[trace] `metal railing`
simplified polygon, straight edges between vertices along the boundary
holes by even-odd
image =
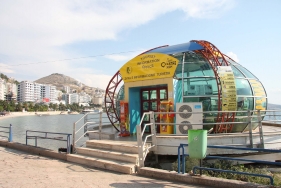
[[[0,131],[0,133],[5,133],[5,135],[0,135],[0,137],[7,138],[8,140],[8,142],[12,142],[13,141],[12,132],[12,127],[11,123],[9,127],[5,126],[0,126],[0,129],[3,129],[1,130]]]
[[[269,178],[270,182],[271,186],[272,185],[274,184],[274,180],[272,176],[268,175],[260,174],[252,173],[242,172],[229,170],[225,170],[212,168],[202,167],[194,166],[193,169],[193,174],[196,175],[196,171],[197,169],[201,170],[214,171],[227,173],[238,174],[252,176],[267,178]]]
[[[137,128],[137,136],[139,152],[139,165],[144,166],[145,157],[149,151],[157,151],[157,136],[155,126],[160,125],[169,125],[174,126],[187,125],[183,123],[162,123],[164,122],[158,123],[155,122],[155,115],[159,115],[174,114],[172,115],[181,114],[202,114],[203,118],[205,114],[211,114],[224,113],[223,111],[216,111],[194,112],[154,112],[152,111],[144,113],[139,124],[136,128]],[[264,148],[264,142],[262,125],[262,121],[264,117],[266,117],[269,112],[272,112],[272,110],[249,110],[247,111],[226,111],[225,113],[234,113],[247,114],[244,116],[236,116],[246,121],[238,122],[222,122],[214,123],[216,122],[208,123],[194,123],[191,125],[222,125],[220,124],[229,125],[233,125],[235,126],[243,124],[247,124],[249,130],[247,134],[249,135],[249,143],[250,141],[249,147],[252,148],[254,147],[253,139],[253,135],[258,134],[259,136],[259,143],[258,148]],[[140,128],[146,115],[149,115],[150,122],[145,124],[143,128]],[[152,137],[152,146],[145,149],[148,137]],[[257,124],[258,129],[258,133],[253,133],[252,128],[253,123]],[[277,114],[276,112],[274,120],[267,120],[267,122],[281,122],[281,115],[279,116],[280,120],[276,120]],[[144,131],[147,126],[150,126],[151,134],[145,135]],[[281,112],[281,111],[274,111],[277,112]],[[177,136],[176,134],[172,136]]]
[[[207,156],[203,159],[217,159],[221,160],[238,161],[242,161],[254,163],[265,164],[272,165],[281,166],[281,162],[274,162],[270,161],[258,160],[239,158],[230,157],[214,156]],[[211,146],[207,146],[207,148],[230,149],[228,150],[244,150],[252,152],[255,151],[259,152],[272,153],[280,153],[281,155],[281,150],[268,149],[256,148],[244,148],[240,147],[222,146],[217,146],[209,145]],[[201,170],[210,170],[228,173],[234,173],[247,175],[263,177],[269,178],[272,185],[273,185],[273,178],[270,176],[260,174],[248,173],[241,172],[228,170],[217,169],[213,168],[201,167],[201,161],[200,163],[200,167],[196,166],[192,170],[199,169],[200,169],[200,173],[201,175]],[[190,155],[185,153],[185,148],[183,148],[188,146],[188,144],[181,144],[178,148],[178,173],[181,173],[181,165],[182,167],[182,174],[186,173],[185,172],[185,157],[189,156]],[[195,171],[192,172],[195,173]]]
[[[72,139],[73,151],[75,154],[76,150],[77,144],[82,138],[86,137],[89,133],[99,133],[99,139],[101,139],[102,128],[103,124],[103,118],[107,118],[102,116],[103,114],[103,112],[91,112],[86,114],[73,124],[73,141]],[[96,128],[96,127],[100,128],[98,130],[90,131],[87,129],[92,128]],[[81,127],[77,128],[77,126],[83,119],[83,124]],[[76,136],[77,137],[80,136],[77,140]]]
[[[70,138],[71,134],[65,133],[52,132],[36,131],[30,130],[26,130],[26,145],[28,145],[28,139],[34,139],[35,141],[35,145],[37,148],[37,140],[40,139],[48,139],[53,140],[62,141],[66,142],[67,147],[67,153],[71,153],[71,149]],[[64,137],[65,135],[66,137],[66,138]],[[33,135],[30,135],[31,134]]]
[[[149,115],[150,117],[150,123],[144,124],[143,130],[141,130],[141,126],[139,124],[137,127],[137,141],[138,147],[139,161],[139,165],[140,167],[144,167],[144,162],[146,157],[150,150],[151,151],[155,151],[157,150],[156,135],[155,123],[154,116],[154,112],[147,112],[142,115],[141,124],[142,122],[146,115]],[[151,126],[150,127],[151,134],[145,135],[144,133],[146,129],[147,126]],[[152,139],[152,145],[148,147],[147,144],[147,139],[151,137]]]

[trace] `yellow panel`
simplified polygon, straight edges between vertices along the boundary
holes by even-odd
[[[178,64],[178,60],[175,58],[171,56],[164,54],[156,53],[152,53],[150,54],[144,54],[136,57],[131,60],[121,67],[120,72],[121,75],[124,82],[132,82],[144,80],[152,80],[162,78],[172,78]]]

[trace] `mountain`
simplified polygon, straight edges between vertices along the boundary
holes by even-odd
[[[39,79],[34,81],[34,82],[42,84],[48,84],[56,86],[57,90],[64,90],[64,86],[68,86],[72,89],[70,90],[76,90],[77,92],[81,92],[83,91],[89,94],[92,94],[97,88],[87,86],[84,84],[76,80],[75,79],[65,75],[57,73],[54,73],[50,75]]]
[[[275,109],[281,109],[281,105],[277,104],[274,104],[268,103],[268,109],[272,109],[270,110]]]

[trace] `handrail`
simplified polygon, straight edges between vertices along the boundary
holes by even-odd
[[[28,139],[35,139],[35,145],[37,148],[37,140],[40,139],[48,139],[60,141],[66,141],[67,145],[67,153],[71,153],[70,136],[72,135],[68,133],[64,133],[52,132],[40,131],[26,130],[26,145],[28,145]],[[63,137],[49,137],[49,135],[60,135],[67,136],[66,139],[63,139]],[[28,133],[40,133],[38,134],[44,133],[43,137],[42,135],[28,135]]]
[[[0,131],[0,133],[4,133],[8,134],[8,136],[4,135],[0,135],[0,137],[8,138],[8,142],[12,142],[13,139],[12,134],[12,125],[11,123],[9,127],[4,126],[0,126],[0,128],[5,129],[5,130],[8,129],[8,131]]]
[[[138,144],[139,162],[139,166],[142,167],[144,166],[144,162],[147,155],[150,149],[152,150],[150,151],[155,151],[157,150],[156,137],[155,121],[154,116],[154,112],[152,111],[150,112],[145,112],[142,117],[139,125],[137,125],[137,140]],[[150,115],[150,123],[146,123],[144,126],[143,130],[141,130],[141,125],[143,120],[146,115]],[[148,126],[150,126],[151,134],[145,136],[144,140],[143,138],[145,129]],[[150,137],[152,137],[152,144],[150,147],[146,147],[147,139]]]
[[[73,151],[75,154],[76,150],[76,146],[77,142],[81,140],[81,138],[85,137],[89,132],[94,132],[92,131],[88,131],[87,129],[89,124],[93,125],[93,122],[95,126],[92,127],[99,127],[99,130],[95,132],[99,132],[99,139],[101,139],[102,121],[103,117],[102,116],[103,112],[90,112],[88,113],[87,113],[77,121],[73,124],[73,141],[72,139]],[[79,124],[81,120],[84,120],[84,124],[77,130],[76,129],[78,122]],[[76,140],[76,138],[77,134],[83,129],[84,129],[84,133]],[[88,119],[89,114],[90,115],[98,115],[100,116]],[[87,120],[98,119],[98,121],[89,121]]]
[[[213,171],[221,172],[230,173],[240,174],[245,175],[254,176],[268,178],[270,179],[270,184],[272,185],[274,184],[274,180],[273,177],[269,176],[271,175],[258,174],[252,173],[242,172],[229,170],[225,170],[212,168],[202,167],[194,166],[193,169],[193,174],[196,175],[196,169],[204,170]]]

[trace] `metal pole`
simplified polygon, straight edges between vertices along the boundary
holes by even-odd
[[[9,135],[8,142],[12,142],[13,141],[12,132],[12,124],[10,124],[9,133]]]
[[[258,110],[258,124],[259,128],[260,142],[260,147],[264,149],[264,142],[263,133],[262,124],[261,119],[262,121],[261,114],[260,110]]]
[[[249,130],[249,134],[250,148],[253,148],[253,142],[252,127],[252,119],[250,110],[248,110],[248,122]]]
[[[156,134],[156,130],[155,126],[156,126],[155,124],[154,113],[152,110],[150,113],[150,123],[152,123],[150,127],[151,128],[152,140],[152,145],[154,145],[153,149],[152,147],[151,150],[153,151],[157,151],[157,143]]]
[[[144,152],[143,148],[142,137],[141,125],[137,125],[137,139],[138,147],[139,161],[139,165],[140,167],[144,167],[144,156],[143,152]]]
[[[70,135],[68,133],[67,138],[67,154],[71,153],[70,152]]]
[[[76,149],[75,142],[75,137],[76,127],[76,123],[74,123],[73,126],[73,134],[72,143],[73,147],[73,151],[74,153]]]
[[[202,159],[200,159],[200,167],[202,167]],[[200,175],[202,175],[202,169],[200,169]]]
[[[102,112],[100,112],[99,119],[100,117],[99,124],[99,140],[101,140],[101,136],[102,126]]]

